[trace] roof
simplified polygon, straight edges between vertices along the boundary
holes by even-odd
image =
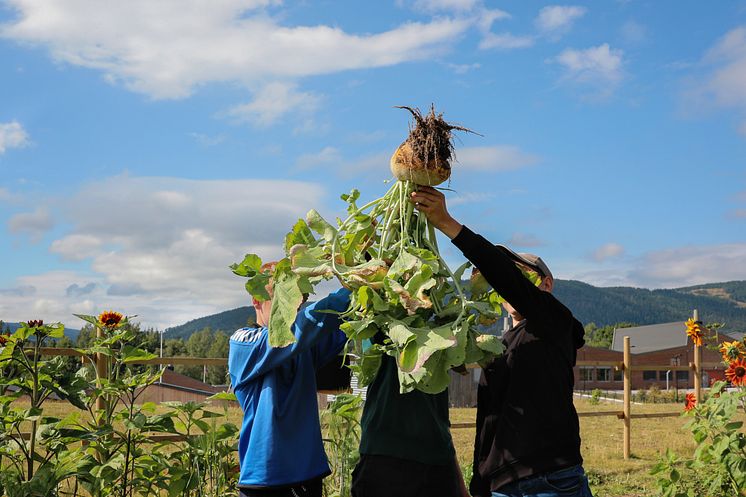
[[[637,354],[679,347],[686,346],[688,342],[688,338],[686,332],[686,327],[683,321],[677,321],[675,322],[626,328],[616,328],[614,332],[611,350],[623,352],[624,342],[624,336],[630,336],[631,353]]]
[[[160,383],[155,384],[162,387],[171,388],[199,393],[204,393],[209,395],[223,391],[226,389],[222,387],[215,387],[203,382],[173,371],[168,369],[165,369]]]

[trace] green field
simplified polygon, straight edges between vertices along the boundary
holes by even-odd
[[[675,417],[669,418],[633,419],[631,427],[631,458],[625,462],[623,455],[623,422],[613,416],[603,417],[580,417],[582,452],[585,467],[595,497],[647,497],[655,495],[655,478],[649,474],[650,468],[656,463],[660,454],[664,453],[667,447],[682,455],[691,455],[695,447],[691,434],[684,426],[688,419]],[[453,437],[459,459],[462,464],[471,461],[475,430],[466,429],[453,429]],[[594,406],[584,399],[575,399],[577,412],[618,411],[622,409],[622,403],[604,402]],[[633,413],[669,412],[681,410],[682,404],[633,405]],[[453,423],[474,421],[476,409],[451,409],[451,419]]]
[[[598,497],[630,497],[655,495],[655,479],[648,472],[667,447],[682,455],[690,455],[694,449],[694,443],[690,433],[684,426],[688,419],[676,417],[670,418],[632,419],[631,444],[632,458],[625,462],[622,452],[623,422],[614,416],[602,417],[580,417],[582,452],[594,495]],[[459,428],[453,430],[453,438],[459,460],[463,466],[471,463],[474,434],[474,428]],[[585,399],[576,399],[577,412],[614,411],[621,410],[621,403],[603,402],[595,406]],[[681,411],[682,404],[633,405],[633,413]],[[477,411],[473,408],[451,409],[451,419],[453,423],[473,422]],[[64,416],[72,408],[68,403],[50,401],[45,406],[45,415]],[[240,426],[242,414],[239,408],[231,407],[228,411],[230,421]],[[216,406],[213,410],[222,413],[222,408]]]

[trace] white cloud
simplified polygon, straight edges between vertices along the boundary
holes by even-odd
[[[746,107],[746,27],[739,27],[728,32],[707,54],[706,61],[717,66],[709,81],[708,87],[720,105]]]
[[[241,122],[249,122],[262,127],[273,125],[285,115],[291,112],[296,112],[302,115],[307,115],[313,112],[319,105],[322,99],[319,95],[309,92],[302,92],[297,90],[297,85],[293,83],[275,82],[266,85],[254,95],[254,99],[249,103],[238,105],[228,110],[225,114]]]
[[[21,124],[15,121],[4,123],[0,123],[0,154],[5,153],[8,149],[15,148],[22,148],[30,144],[30,139],[28,134]]]
[[[719,245],[683,247],[653,252],[643,257],[639,268],[630,271],[631,278],[645,285],[654,285],[658,287],[677,287],[694,285],[712,282],[719,282],[746,279],[746,267],[743,263],[746,258],[746,244],[723,244]]]
[[[479,43],[479,48],[484,50],[495,49],[500,49],[505,50],[532,47],[534,43],[533,37],[527,36],[518,36],[507,33],[496,34],[494,33],[487,33]]]
[[[281,257],[284,237],[291,226],[311,208],[323,209],[322,200],[325,194],[321,186],[311,183],[266,180],[204,181],[171,178],[118,176],[90,184],[57,204],[64,206],[60,214],[72,228],[68,233],[53,242],[50,249],[69,261],[90,258],[92,273],[58,272],[18,278],[14,288],[34,286],[36,294],[0,299],[0,315],[11,321],[39,314],[43,319],[69,322],[71,314],[85,307],[100,311],[106,308],[114,308],[129,314],[137,314],[144,324],[162,327],[182,323],[194,318],[249,303],[249,296],[244,290],[242,280],[231,273],[227,266],[241,259],[246,252],[255,252],[265,259]]]
[[[494,145],[496,146],[473,147],[467,147],[460,149],[456,152],[457,166],[465,169],[479,171],[501,171],[514,170],[533,165],[540,160],[537,156],[521,151],[518,147],[510,145]]]
[[[91,282],[83,286],[79,285],[75,283],[67,287],[66,291],[66,295],[72,297],[79,297],[83,295],[89,294],[94,291],[96,287],[96,283]]]
[[[466,204],[480,203],[488,201],[495,198],[496,194],[492,193],[470,192],[458,192],[448,199],[448,206],[454,206]]]
[[[199,144],[206,147],[214,146],[222,143],[225,141],[225,137],[222,135],[211,136],[202,133],[192,132],[188,134],[192,138]]]
[[[157,98],[183,98],[189,96],[198,86],[216,82],[237,82],[248,86],[353,69],[380,67],[428,58],[447,49],[451,42],[467,30],[473,21],[466,19],[439,18],[427,23],[409,22],[380,33],[360,35],[348,33],[339,28],[324,25],[306,26],[286,26],[281,23],[282,13],[272,17],[271,8],[280,2],[265,0],[225,0],[218,2],[205,2],[201,0],[132,0],[125,2],[113,0],[76,0],[67,2],[18,0],[9,0],[8,8],[15,11],[16,17],[0,27],[0,36],[19,42],[47,48],[56,61],[102,71],[108,81],[124,84],[129,89]]]
[[[333,167],[336,165],[339,166],[342,159],[341,155],[338,149],[327,146],[319,152],[314,154],[304,154],[299,157],[296,162],[296,169],[303,170],[313,169],[320,166]]]
[[[554,5],[552,6],[547,6],[541,9],[535,21],[535,25],[540,32],[551,37],[558,37],[568,32],[572,27],[573,23],[587,12],[587,8],[576,6],[564,6]]]
[[[476,19],[477,26],[481,32],[486,34],[490,31],[492,26],[495,21],[512,18],[509,13],[498,9],[481,9],[476,14],[477,18]]]
[[[472,10],[477,6],[481,4],[481,0],[417,0],[413,3],[415,9],[427,12],[453,11],[458,12],[467,12]]]
[[[746,279],[746,267],[743,263],[746,258],[746,244],[732,244],[710,245],[679,247],[646,253],[636,257],[626,258],[615,261],[608,261],[601,269],[597,266],[568,268],[573,264],[567,264],[559,269],[562,278],[575,279],[599,286],[631,286],[645,288],[676,288],[701,284]]]
[[[620,29],[621,35],[624,41],[630,44],[639,44],[647,40],[647,29],[641,24],[633,20],[629,20],[622,25]]]
[[[565,71],[564,79],[577,84],[595,87],[601,97],[609,96],[614,90],[623,77],[623,51],[618,49],[611,49],[609,45],[605,43],[598,46],[582,50],[566,49],[552,60],[561,65]]]
[[[546,243],[534,235],[530,234],[522,233],[514,233],[508,241],[506,245],[513,247],[513,246],[520,247],[527,247],[531,248],[535,247],[544,246]]]
[[[473,63],[471,64],[446,64],[451,69],[457,74],[464,74],[470,71],[478,69],[482,66],[478,63]]]
[[[0,289],[0,295],[7,297],[13,296],[18,297],[27,297],[36,294],[36,287],[29,285],[22,285],[12,288]]]
[[[593,252],[592,257],[595,261],[600,262],[613,258],[616,258],[624,254],[624,248],[622,245],[615,243],[609,243],[600,247]]]
[[[8,203],[15,203],[21,200],[22,196],[18,194],[13,193],[8,189],[4,187],[0,187],[0,201]]]
[[[104,242],[101,238],[93,234],[72,234],[60,239],[53,241],[50,247],[51,252],[59,254],[63,260],[70,261],[81,261],[93,257],[99,253],[103,246]]]
[[[353,178],[359,181],[373,181],[380,182],[381,178],[391,176],[390,167],[390,161],[393,151],[384,151],[353,159],[346,159],[339,167],[335,169],[335,173],[341,178],[347,180]]]
[[[39,206],[32,212],[26,212],[17,214],[11,217],[8,221],[8,227],[11,233],[27,234],[32,241],[36,242],[40,240],[42,236],[54,226],[54,222],[48,210],[45,206]]]
[[[741,120],[746,114],[746,26],[741,26],[726,33],[707,53],[702,61],[704,66],[711,68],[707,74],[695,81],[687,95],[690,104],[706,105],[734,109],[742,113]],[[742,120],[737,130],[741,135],[746,136],[746,120]]]

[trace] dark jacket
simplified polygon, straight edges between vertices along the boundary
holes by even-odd
[[[582,463],[578,419],[573,403],[574,368],[577,349],[583,346],[583,327],[567,308],[549,293],[539,289],[528,280],[505,253],[487,240],[464,227],[452,241],[481,272],[492,287],[525,318],[504,334],[505,353],[484,368],[478,391],[477,422],[474,456],[474,472],[470,490],[475,497],[489,496],[490,492],[517,479]]]

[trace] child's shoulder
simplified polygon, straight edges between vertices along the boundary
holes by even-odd
[[[260,327],[246,327],[236,330],[230,338],[230,341],[244,343],[256,342],[262,335],[265,332],[266,328]]]

